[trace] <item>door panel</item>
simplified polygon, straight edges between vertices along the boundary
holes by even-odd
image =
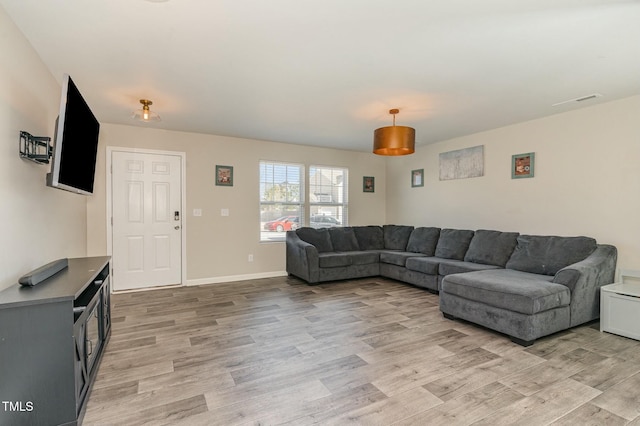
[[[181,161],[180,156],[132,152],[112,151],[112,188],[113,282],[114,290],[120,290],[180,284],[182,275],[181,266],[182,241],[181,220]]]

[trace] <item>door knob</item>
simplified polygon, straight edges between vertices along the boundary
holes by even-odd
[[[174,228],[175,230],[179,230],[180,228],[180,226],[175,226]]]

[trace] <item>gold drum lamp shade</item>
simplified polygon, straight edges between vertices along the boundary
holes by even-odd
[[[393,156],[398,156],[411,154],[415,152],[415,129],[410,127],[395,125],[395,114],[399,113],[399,109],[392,109],[388,112],[393,115],[393,126],[389,126],[376,129],[374,133],[374,142],[373,153],[378,155]]]

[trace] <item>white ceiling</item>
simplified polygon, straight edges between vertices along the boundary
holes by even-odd
[[[400,108],[397,124],[415,127],[418,146],[640,93],[640,1],[636,0],[211,0],[171,0],[163,2],[144,0],[0,0],[0,4],[23,32],[59,82],[64,72],[70,74],[101,122],[149,126],[131,120],[131,112],[139,107],[141,97],[153,100],[152,109],[164,119],[150,127],[366,151],[371,149],[374,128],[392,124],[388,109]],[[552,106],[556,103],[594,93],[604,95],[598,99]]]

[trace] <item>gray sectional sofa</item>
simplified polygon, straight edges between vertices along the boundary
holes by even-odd
[[[613,282],[618,252],[612,245],[599,244],[591,237],[540,236],[490,230],[468,230],[392,225],[312,229],[303,227],[286,233],[286,271],[312,284],[330,281],[375,276],[379,275],[408,283],[439,293],[441,312],[449,319],[461,318],[508,335],[515,342],[528,347],[538,338],[599,318],[599,287]]]

